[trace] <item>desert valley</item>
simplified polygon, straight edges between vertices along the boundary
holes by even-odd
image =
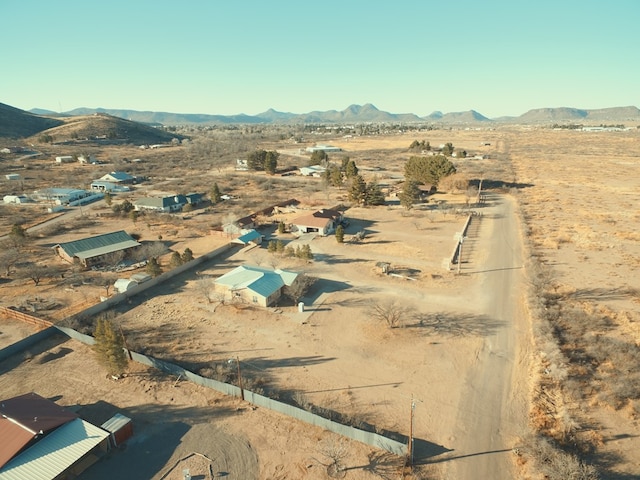
[[[578,117],[547,116],[541,111],[500,123],[475,115],[420,119],[387,117],[373,107],[376,120],[358,121],[362,108],[315,118],[242,120],[162,124],[124,119],[104,111],[67,116],[37,115],[0,104],[0,400],[14,401],[32,393],[108,433],[61,469],[59,478],[240,479],[282,480],[338,478],[363,479],[631,479],[640,476],[640,208],[640,116],[626,108],[627,118],[611,117],[611,110]],[[0,446],[0,479],[14,479],[38,465],[37,447],[57,432],[42,437],[35,433],[13,450]],[[134,425],[125,442],[105,425],[118,414]],[[113,357],[124,357],[124,368],[114,368]]]

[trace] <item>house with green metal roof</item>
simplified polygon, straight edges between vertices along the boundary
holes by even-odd
[[[284,287],[293,285],[299,274],[291,271],[279,269],[274,270],[255,266],[240,266],[221,276],[215,281],[216,289],[222,292],[230,292],[232,298],[240,298],[249,303],[266,307],[272,305],[282,296]]]
[[[102,263],[107,255],[122,251],[126,254],[142,245],[123,230],[115,232],[109,233],[58,244],[53,247],[54,251],[62,258],[70,263],[74,263],[78,262],[85,267],[90,267]]]

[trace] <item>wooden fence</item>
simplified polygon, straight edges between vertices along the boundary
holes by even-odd
[[[13,308],[5,307],[0,307],[0,313],[8,318],[20,321],[31,324],[37,326],[39,330],[42,330],[50,327],[54,324],[52,322],[33,316],[21,311],[17,310]]]

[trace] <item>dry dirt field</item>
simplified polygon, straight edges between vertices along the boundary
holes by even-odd
[[[133,349],[183,363],[195,371],[227,375],[229,358],[238,357],[246,382],[273,394],[339,411],[354,421],[370,423],[381,429],[408,435],[412,398],[416,399],[414,434],[422,443],[424,462],[416,474],[420,478],[454,478],[452,463],[461,450],[452,429],[465,393],[464,379],[484,345],[500,325],[476,314],[475,302],[483,297],[479,277],[492,230],[491,216],[478,217],[460,275],[444,270],[442,260],[450,255],[465,218],[436,206],[438,200],[462,209],[464,195],[437,195],[430,203],[407,214],[397,205],[373,208],[349,208],[345,214],[351,223],[346,238],[364,228],[368,234],[362,243],[337,244],[334,237],[309,239],[315,259],[307,265],[274,256],[264,248],[234,253],[150,291],[117,309],[118,319]],[[580,338],[615,338],[633,354],[640,341],[637,267],[639,257],[637,196],[640,189],[640,145],[637,133],[603,133],[505,129],[494,131],[436,131],[406,136],[359,138],[332,141],[352,157],[367,177],[376,175],[381,183],[397,181],[410,141],[426,139],[433,145],[450,141],[470,151],[491,154],[493,159],[458,161],[459,170],[472,179],[483,178],[521,206],[523,235],[531,258],[524,273],[530,277],[542,264],[551,269],[544,286],[556,296],[553,308],[563,312],[579,310],[599,319],[594,328],[586,327]],[[202,447],[209,427],[224,434],[244,463],[254,465],[259,479],[325,478],[322,449],[335,442],[331,435],[218,395],[138,367],[119,383],[103,378],[85,346],[68,342],[31,355],[27,362],[1,365],[0,386],[7,397],[33,390],[48,397],[61,396],[60,404],[92,406],[102,401],[131,413],[140,423],[141,437],[155,433],[155,423],[181,422],[176,431],[184,435],[184,446],[164,453],[149,478],[159,478],[195,445]],[[640,474],[638,448],[640,397],[637,387],[607,398],[612,379],[637,385],[637,371],[601,362],[595,372],[578,371],[580,362],[568,357],[572,348],[588,349],[576,341],[554,350],[531,298],[516,301],[528,306],[536,339],[534,352],[519,360],[524,368],[511,381],[533,402],[530,423],[560,441],[590,446],[586,456],[601,467],[603,478],[628,479]],[[305,299],[308,306],[303,314],[290,304],[267,310],[210,304],[202,292],[203,278],[217,276],[242,263],[297,269],[321,279]],[[50,279],[36,289],[25,279],[2,284],[2,305],[24,303],[36,296],[50,298],[68,314],[105,294],[99,279],[88,276],[78,285]],[[215,249],[225,238],[203,234],[214,220],[206,214],[166,226],[160,221],[120,224],[119,228],[133,228],[149,240],[161,234],[175,251],[190,247],[196,255]],[[348,479],[399,478],[392,458],[350,441],[346,460]],[[500,457],[519,466],[518,476],[536,478],[527,459],[507,450],[525,446],[527,411],[522,411],[523,422],[503,426],[506,446]],[[370,315],[373,303],[394,300],[411,309],[404,328],[389,329]],[[42,248],[78,236],[112,230],[114,226],[102,220],[38,241]],[[334,205],[345,192],[330,192],[306,189],[305,205]],[[0,346],[28,333],[24,326],[2,321]],[[539,385],[543,384],[557,410],[539,408]],[[412,279],[382,275],[375,263],[388,261],[396,272]],[[279,235],[271,229],[265,233],[286,242],[295,241],[289,234]],[[227,465],[215,468],[231,471],[239,461],[224,457]],[[189,457],[193,474],[203,467],[197,457]],[[523,327],[517,338],[528,344],[531,331]],[[54,318],[65,316],[54,310],[41,312]],[[209,174],[209,181],[228,173],[216,171]],[[223,457],[217,450],[198,452]],[[70,379],[66,372],[82,372]]]

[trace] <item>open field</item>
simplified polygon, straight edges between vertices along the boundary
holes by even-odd
[[[385,207],[346,209],[347,237],[366,229],[363,242],[338,244],[333,237],[307,239],[315,256],[313,263],[299,263],[273,255],[264,247],[232,254],[179,277],[116,308],[116,317],[133,349],[174,361],[205,374],[235,380],[227,361],[237,356],[248,386],[301,405],[310,404],[336,410],[356,423],[367,422],[381,429],[408,435],[412,397],[415,402],[414,430],[422,478],[472,478],[469,473],[482,471],[494,478],[537,477],[528,431],[535,428],[599,467],[603,478],[627,479],[640,472],[637,444],[640,393],[635,353],[640,342],[637,266],[640,255],[636,198],[640,187],[640,148],[637,132],[595,132],[505,129],[493,131],[428,131],[421,134],[333,139],[329,143],[342,147],[366,177],[391,185],[402,179],[402,164],[410,141],[426,139],[433,145],[448,142],[472,152],[490,154],[490,160],[457,160],[458,171],[472,181],[482,179],[489,190],[487,204],[478,209],[464,249],[461,276],[443,268],[443,259],[450,255],[465,218],[453,212],[465,209],[465,194],[437,194],[425,205],[406,213],[392,198]],[[45,230],[29,247],[31,254],[46,258],[48,245],[121,227],[139,233],[144,241],[162,241],[175,252],[190,247],[197,257],[227,240],[209,233],[211,228],[265,203],[255,197],[302,199],[302,209],[346,203],[345,191],[325,188],[318,179],[294,177],[266,178],[211,165],[201,176],[169,156],[187,152],[182,146],[164,155],[156,171],[152,155],[144,168],[156,173],[154,180],[136,192],[182,190],[183,178],[190,178],[189,192],[215,182],[242,198],[190,216],[151,217],[136,222],[95,215],[109,210],[96,204],[66,229]],[[288,304],[269,309],[210,304],[202,292],[203,279],[217,276],[242,263],[295,269],[320,279],[305,299],[305,313]],[[278,445],[267,447],[280,420],[244,409],[223,427],[235,437],[247,438],[258,454],[259,478],[321,478],[319,469],[305,467],[309,453],[290,460],[276,450],[316,451],[321,435],[283,435]],[[99,273],[74,272],[73,278],[48,279],[36,288],[28,279],[3,282],[3,305],[33,303],[34,297],[54,299],[56,306],[40,312],[55,319],[106,293]],[[406,309],[401,328],[391,329],[372,316],[372,305],[393,300]],[[65,395],[64,404],[96,402],[107,388],[87,378],[86,398],[76,400],[73,385],[63,394],[50,384],[42,395]],[[2,372],[3,385],[15,385],[15,374],[24,377],[11,391],[34,389],[31,377],[42,378],[32,363]],[[108,401],[124,409],[156,402],[135,388],[124,403],[113,397]],[[87,348],[72,346],[74,353],[55,360],[71,370],[83,363]],[[349,465],[372,464],[376,454],[352,444]],[[1,324],[0,344],[25,333],[24,328]],[[348,471],[348,478],[396,478],[364,468]],[[171,382],[145,372],[146,390],[159,391]],[[469,434],[494,428],[493,420],[501,431],[490,444]],[[524,233],[526,264],[518,256],[520,238],[505,235],[510,228]],[[263,231],[269,238],[298,243],[290,234],[277,234],[272,226]],[[509,310],[498,310],[498,292],[510,292]],[[388,261],[399,276],[384,276],[375,263]],[[529,279],[529,300],[519,286],[525,276]],[[227,406],[234,399],[216,399],[207,404]],[[573,318],[580,318],[580,331],[570,332]],[[282,153],[283,162],[298,162],[302,159]],[[263,148],[292,149],[274,142]],[[292,423],[291,432],[306,430]]]

